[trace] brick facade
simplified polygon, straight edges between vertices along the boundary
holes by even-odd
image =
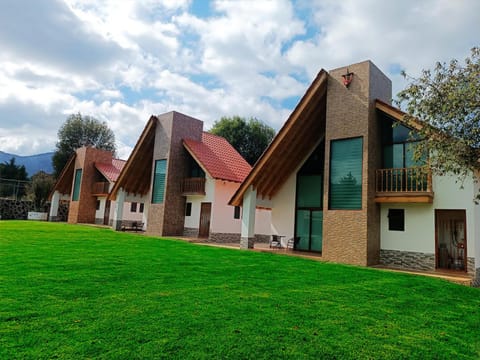
[[[325,259],[340,262],[361,265],[370,265],[378,263],[380,250],[380,213],[379,206],[374,202],[375,194],[375,171],[380,163],[380,136],[376,119],[374,100],[378,98],[386,102],[390,102],[391,94],[391,81],[369,61],[348,66],[348,70],[354,73],[353,81],[348,88],[342,84],[342,74],[346,73],[346,67],[330,71],[328,79],[325,140],[324,197],[323,232],[323,255]],[[330,144],[332,140],[351,138],[361,136],[363,140],[362,197],[362,210],[329,210],[329,188]]]
[[[187,175],[188,167],[187,154],[183,146],[183,140],[188,138],[197,141],[201,141],[203,129],[203,122],[193,118],[177,112],[171,112],[158,116],[158,124],[156,129],[152,168],[154,169],[156,160],[167,159],[167,164],[164,201],[162,204],[150,204],[148,214],[147,229],[147,233],[155,235],[166,236],[181,236],[184,232],[184,222],[185,198],[182,194],[182,181]],[[152,189],[154,172],[152,170],[152,176],[150,184],[150,194]]]
[[[103,178],[95,168],[95,162],[102,163],[110,163],[112,158],[112,153],[108,151],[87,147],[83,147],[78,149],[77,148],[74,169],[74,176],[77,169],[82,169],[82,173],[80,185],[80,191],[78,201],[70,201],[68,217],[68,223],[95,223],[96,201],[96,197],[92,195],[93,185],[95,182],[102,181]],[[72,178],[72,188],[71,195],[73,192],[74,178]]]

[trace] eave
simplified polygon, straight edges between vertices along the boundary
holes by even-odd
[[[151,179],[152,169],[153,154],[155,138],[156,125],[158,121],[157,117],[151,116],[137,142],[130,156],[122,170],[108,198],[111,200],[116,200],[116,195],[120,188],[129,193],[136,194],[143,196],[149,192]]]
[[[283,126],[254,166],[252,170],[228,203],[234,206],[240,206],[245,192],[252,185],[257,191],[257,197],[271,199],[278,191],[298,165],[299,159],[305,158],[322,135],[325,127],[326,109],[326,96],[328,77],[326,70],[321,70]]]

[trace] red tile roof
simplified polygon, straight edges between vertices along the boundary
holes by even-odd
[[[118,159],[112,159],[112,163],[95,163],[95,166],[100,173],[110,182],[115,182],[117,179],[121,171],[126,163],[126,161]]]
[[[204,132],[202,136],[202,142],[195,141],[190,139],[184,139],[184,145],[197,162],[214,178],[236,182],[242,182],[250,172],[251,167],[246,161],[233,147],[225,138]]]

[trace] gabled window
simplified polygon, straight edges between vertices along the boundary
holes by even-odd
[[[416,134],[409,128],[387,117],[382,117],[381,120],[383,156],[383,168],[387,169],[400,168],[409,168],[417,166],[422,166],[425,164],[426,156],[418,161],[414,161],[414,154],[420,140]]]
[[[82,173],[82,169],[77,169],[75,172],[74,185],[72,197],[72,201],[78,201],[79,199],[80,190]]]
[[[362,174],[363,152],[363,137],[349,139],[335,140],[331,141],[330,154],[329,209],[358,210],[362,208]]]
[[[152,203],[156,204],[159,203],[163,203],[164,199],[165,184],[166,170],[166,159],[160,160],[155,160],[155,168],[153,184],[152,195]]]

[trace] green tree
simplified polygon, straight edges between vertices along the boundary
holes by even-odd
[[[258,159],[275,136],[275,130],[259,120],[255,118],[250,118],[248,121],[244,118],[237,116],[230,117],[223,117],[214,123],[210,131],[210,133],[224,137],[245,159],[252,166]]]
[[[6,162],[0,165],[0,197],[14,197],[18,199],[22,198],[25,194],[25,186],[27,182],[28,178],[25,166],[16,164],[15,158],[12,157],[9,162]]]
[[[27,198],[32,201],[33,201],[36,211],[44,211],[45,207],[48,197],[55,183],[55,179],[52,175],[48,174],[43,171],[40,171],[31,177],[31,181],[27,187]]]
[[[105,122],[101,122],[93,117],[89,116],[83,116],[79,113],[69,116],[58,132],[58,140],[54,154],[52,159],[55,177],[59,175],[69,159],[77,149],[83,146],[91,146],[96,148],[116,152],[115,137],[113,132]]]
[[[447,173],[455,174],[462,181],[480,168],[479,156],[480,144],[480,48],[476,47],[471,50],[470,56],[466,58],[463,65],[454,59],[447,63],[437,62],[433,70],[423,70],[419,78],[413,78],[404,73],[402,74],[411,81],[406,88],[398,94],[398,105],[406,105],[405,110],[408,114],[407,121],[419,120],[422,126],[418,133],[425,140],[420,143],[415,152],[415,156],[418,160],[425,154],[430,154],[429,163],[434,173],[441,175]]]

